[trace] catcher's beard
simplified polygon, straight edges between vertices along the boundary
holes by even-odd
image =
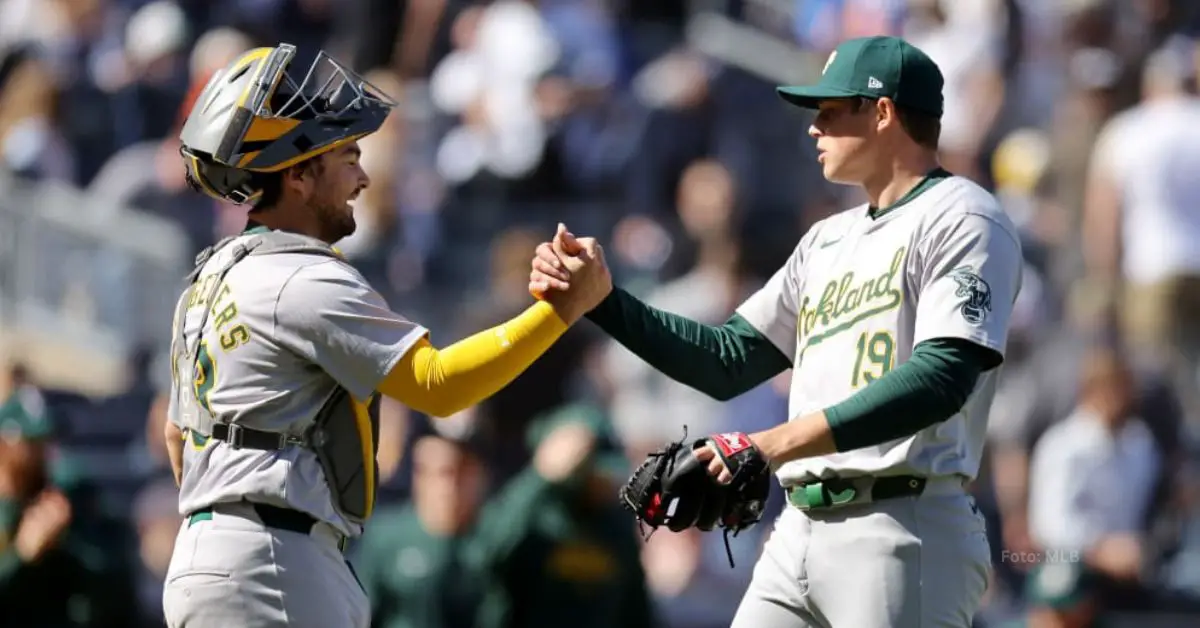
[[[336,177],[332,175],[323,157],[307,162],[306,166],[315,178],[315,190],[307,202],[316,220],[320,232],[319,239],[332,244],[354,233],[356,225],[352,209],[348,206],[346,193]]]
[[[348,211],[344,200],[336,202],[328,199],[316,198],[312,204],[321,232],[321,239],[330,243],[334,243],[353,234],[356,229],[356,223],[352,211]]]

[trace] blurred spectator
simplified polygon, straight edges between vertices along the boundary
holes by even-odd
[[[59,127],[56,112],[61,95],[48,66],[31,47],[19,46],[4,51],[0,67],[0,156],[6,169],[29,177],[68,180],[74,179],[74,158],[71,146]]]
[[[1119,354],[1103,351],[1090,354],[1084,364],[1079,403],[1071,415],[1048,429],[1033,449],[1030,466],[1029,519],[1031,537],[1037,547],[1053,552],[1075,552],[1119,591],[1141,591],[1155,555],[1148,543],[1148,520],[1165,459],[1146,424],[1134,414],[1134,382],[1131,374]]]
[[[1031,608],[1023,619],[1004,623],[998,628],[1100,628],[1106,624],[1102,620],[1101,599],[1095,583],[1095,576],[1080,563],[1064,562],[1054,562],[1038,566],[1029,580],[1026,595]]]
[[[533,6],[514,0],[498,0],[483,7],[474,7],[457,16],[452,33],[455,48],[435,68],[430,78],[431,93],[437,109],[456,118],[457,124],[446,133],[438,150],[438,170],[451,185],[500,180],[513,182],[532,177],[543,163],[549,131],[545,116],[538,106],[538,82],[557,62],[562,50]],[[542,181],[538,188],[538,195],[554,196],[553,181]]]
[[[117,109],[111,91],[118,86],[124,73],[122,36],[123,16],[113,0],[51,0],[43,4],[49,15],[42,16],[55,26],[38,44],[51,68],[58,94],[54,110],[57,125],[73,151],[74,163],[72,183],[86,186],[108,157],[130,140],[119,137],[116,123]]]
[[[70,470],[52,457],[48,440],[52,429],[46,416],[25,408],[15,396],[0,406],[0,540],[0,604],[4,609],[4,623],[19,626],[69,626],[103,628],[122,628],[136,625],[137,605],[128,561],[131,547],[122,528],[99,513],[85,478],[59,471]]]
[[[357,566],[373,603],[376,623],[382,626],[538,626],[563,625],[628,627],[651,626],[651,610],[637,556],[637,545],[630,522],[611,497],[615,490],[614,479],[623,477],[625,463],[604,432],[602,420],[588,408],[566,408],[536,424],[528,434],[535,451],[531,467],[505,485],[487,491],[482,458],[473,451],[470,414],[449,419],[466,422],[466,434],[425,436],[414,448],[414,507],[383,514],[362,540]]]
[[[31,416],[42,417],[47,415],[46,401],[42,392],[32,379],[30,371],[24,363],[15,362],[8,365],[0,376],[0,401],[14,401],[20,404]]]
[[[952,172],[978,180],[984,175],[981,151],[998,117],[1005,98],[1002,61],[1003,47],[996,44],[999,28],[1008,16],[1003,15],[994,2],[973,0],[908,0],[905,36],[937,63],[944,76],[944,112],[941,120],[940,157],[944,166]]]
[[[87,188],[90,193],[109,202],[110,212],[130,205],[166,218],[182,226],[192,241],[188,259],[218,239],[216,220],[219,207],[215,202],[193,192],[187,187],[179,154],[179,129],[199,94],[198,90],[213,72],[228,64],[250,47],[250,40],[242,33],[228,29],[218,29],[204,34],[192,50],[189,62],[192,84],[186,95],[179,93],[183,100],[157,112],[161,115],[171,115],[168,128],[122,150],[111,157]]]
[[[358,543],[353,564],[371,601],[373,626],[463,628],[474,626],[474,613],[483,598],[485,572],[479,567],[464,563],[464,546],[486,496],[486,471],[469,432],[471,418],[468,412],[446,419],[445,433],[422,436],[413,447],[412,504],[382,509]],[[458,425],[467,422],[465,434]]]
[[[184,11],[173,0],[156,0],[142,6],[130,16],[124,31],[124,66],[122,76],[110,88],[114,95],[116,131],[120,145],[124,146],[170,134],[176,121],[175,114],[188,88],[187,45],[193,36]]]
[[[631,520],[613,497],[632,471],[604,412],[593,404],[577,401],[538,417],[526,434],[532,455],[532,469],[513,479],[505,489],[513,500],[517,494],[543,491],[542,486],[549,480],[552,491],[526,514],[524,534],[499,582],[493,582],[482,620],[486,625],[612,627],[648,628],[657,625],[640,560],[640,548]]]
[[[1196,44],[1178,39],[1152,55],[1145,68],[1142,102],[1108,122],[1093,152],[1084,225],[1084,249],[1091,278],[1110,289],[1116,316],[1120,318],[1129,348],[1137,358],[1168,366],[1193,420],[1200,420],[1200,400],[1195,392],[1200,382],[1200,258],[1193,245],[1200,236],[1200,216],[1195,209],[1200,200],[1200,185],[1187,165],[1200,158],[1200,100],[1194,94],[1196,79]]]
[[[1050,253],[1067,242],[1067,232],[1070,227],[1069,219],[1061,207],[1051,202],[1046,192],[1049,186],[1051,151],[1050,138],[1039,129],[1027,127],[1014,130],[1003,137],[996,145],[991,157],[991,178],[995,188],[995,193],[1003,208],[1013,221],[1022,238],[1022,249],[1027,262],[1033,266],[1038,274],[1053,278],[1059,276]],[[1053,295],[1043,293],[1042,297],[1049,298]]]

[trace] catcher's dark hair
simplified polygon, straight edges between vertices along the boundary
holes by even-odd
[[[266,173],[255,173],[252,180],[254,186],[261,190],[261,194],[254,204],[250,211],[255,212],[266,210],[278,204],[282,197],[283,189],[283,182],[285,173],[294,168],[311,170],[319,175],[323,168],[323,162],[320,155],[298,163],[282,171]]]
[[[261,190],[261,194],[254,204],[251,210],[252,212],[264,210],[274,206],[280,201],[282,195],[283,183],[283,172],[274,172],[272,173],[263,173],[257,176],[257,187]]]
[[[899,105],[895,105],[896,110],[901,126],[909,137],[920,146],[932,150],[937,150],[940,141],[941,123],[939,117],[920,111]],[[874,100],[863,97],[857,97],[852,100],[852,111],[858,114],[869,102],[873,104]]]

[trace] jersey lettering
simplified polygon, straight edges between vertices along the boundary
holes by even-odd
[[[802,296],[797,324],[798,338],[797,344],[802,349],[847,330],[858,322],[899,307],[903,300],[903,293],[898,280],[908,247],[901,247],[894,252],[889,267],[879,275],[861,280],[857,279],[854,271],[847,272],[839,278],[830,281],[825,285],[815,306],[809,305],[813,302],[808,295]]]
[[[248,343],[252,337],[248,325],[238,322],[238,305],[231,297],[232,290],[228,282],[224,282],[217,288],[211,303],[207,303],[203,295],[207,294],[216,278],[216,274],[211,274],[198,281],[189,302],[189,308],[204,306],[209,307],[211,325],[218,335],[217,341],[223,353],[228,353]],[[198,401],[207,411],[212,412],[211,397],[217,382],[217,365],[213,349],[206,338],[201,341],[196,360],[192,387]]]
[[[250,337],[250,333],[247,327],[243,324],[238,324],[227,332],[221,335],[220,342],[223,351],[228,352],[233,350],[249,341]]]
[[[851,387],[856,388],[870,383],[882,377],[894,367],[896,342],[892,334],[888,331],[865,332],[859,336],[857,343],[857,356],[851,380]]]

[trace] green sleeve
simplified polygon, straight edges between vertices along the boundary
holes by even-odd
[[[522,541],[526,538],[543,501],[562,487],[541,477],[531,465],[509,481],[485,508],[477,522],[472,540],[481,544],[488,566],[493,567],[504,563]]]
[[[708,325],[651,307],[620,288],[615,288],[600,305],[587,314],[588,318],[619,343],[656,369],[671,378],[719,400],[732,399],[791,367],[791,361],[763,335],[739,315],[735,314],[721,326]]]
[[[911,435],[925,428],[949,418],[961,409],[972,392],[981,374],[998,365],[1002,359],[999,353],[963,339],[945,338],[922,342],[916,347],[910,359],[846,400],[825,410],[838,451],[847,451],[875,445]]]

